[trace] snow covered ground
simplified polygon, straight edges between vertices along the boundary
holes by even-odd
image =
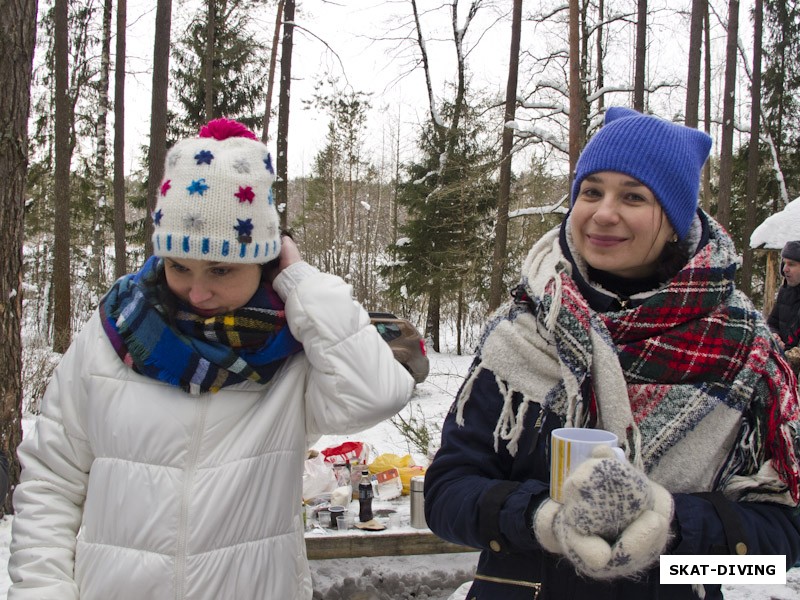
[[[477,553],[319,560],[311,561],[315,600],[462,600],[466,597],[466,586],[456,589],[471,578],[478,557]],[[438,437],[438,429],[469,366],[473,356],[459,356],[452,354],[431,352],[431,374],[425,382],[417,387],[414,398],[402,414],[408,419],[412,417],[425,420]],[[370,446],[372,457],[382,453],[411,454],[417,464],[426,465],[426,456],[409,444],[394,425],[387,421],[359,434],[351,436],[327,436],[317,442],[314,447],[320,449],[336,445],[349,439],[363,442]],[[787,586],[751,586],[725,587],[725,600],[800,600],[800,569],[792,569],[787,575]],[[0,600],[5,600],[10,582],[6,573],[12,517],[7,516],[0,521]]]

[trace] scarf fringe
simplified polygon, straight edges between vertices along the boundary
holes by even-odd
[[[506,448],[511,456],[515,456],[518,450],[518,443],[524,428],[524,422],[530,403],[536,401],[511,387],[495,374],[495,380],[503,400],[503,405],[493,433],[495,453],[499,451],[501,441],[506,441]],[[463,413],[465,405],[471,394],[474,383],[477,378],[485,369],[481,364],[476,364],[472,371],[464,382],[456,400],[456,422],[459,426],[463,426],[465,422]],[[518,393],[522,394],[522,401],[515,414],[513,406],[514,395]]]

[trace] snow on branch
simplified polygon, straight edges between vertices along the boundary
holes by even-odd
[[[508,219],[519,217],[532,215],[561,214],[565,214],[568,212],[568,208],[562,205],[567,199],[567,195],[565,195],[558,201],[550,205],[538,207],[530,207],[509,211]]]
[[[789,197],[784,175],[779,162],[777,152],[764,111],[760,110],[759,119],[761,123],[759,134],[759,139],[767,144],[769,148],[772,160],[772,169],[775,174],[775,178],[779,186],[780,192],[780,196],[784,206],[789,205]],[[751,86],[753,82],[752,70],[741,38],[737,38],[738,49],[743,63],[748,80]]]
[[[549,132],[543,129],[533,126],[526,128],[521,127],[517,121],[510,121],[505,124],[507,128],[515,130],[517,136],[523,139],[527,139],[534,138],[550,144],[558,150],[568,154],[568,143],[566,143]]]

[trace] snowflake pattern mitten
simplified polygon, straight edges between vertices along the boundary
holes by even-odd
[[[668,545],[674,503],[671,494],[629,464],[618,460],[610,448],[602,447],[595,450],[592,457],[566,479],[564,491],[565,501],[563,505],[548,499],[538,509],[534,517],[534,533],[544,549],[567,557],[579,572],[594,579],[611,579],[635,575],[651,566]]]

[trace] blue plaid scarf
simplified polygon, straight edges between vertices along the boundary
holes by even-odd
[[[187,305],[178,302],[174,317],[170,319],[162,298],[166,291],[158,279],[164,263],[156,257],[150,257],[139,272],[120,278],[100,302],[99,311],[104,330],[121,360],[135,371],[151,378],[177,386],[191,394],[215,392],[224,387],[248,380],[263,384],[269,381],[288,356],[302,350],[302,346],[292,335],[286,324],[283,302],[266,281],[246,305],[228,314],[206,318],[192,313]]]

